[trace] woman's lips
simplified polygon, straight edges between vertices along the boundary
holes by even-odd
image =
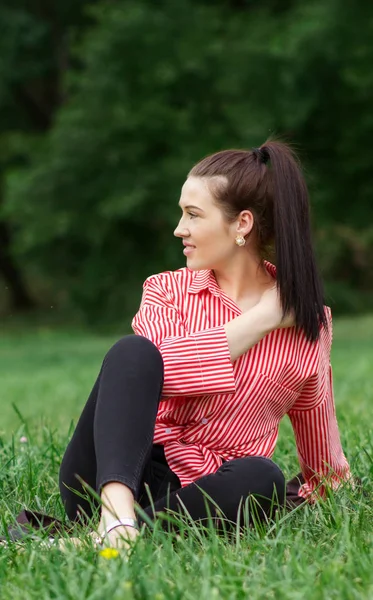
[[[189,245],[184,248],[183,253],[184,255],[188,255],[196,248],[193,246],[189,246]]]

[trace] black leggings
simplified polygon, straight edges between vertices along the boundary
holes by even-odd
[[[163,384],[163,361],[160,353],[154,344],[144,337],[129,334],[117,342],[105,356],[99,375],[81,415],[71,440],[64,455],[60,470],[60,491],[67,515],[72,520],[83,520],[92,517],[93,509],[98,506],[97,501],[87,495],[87,490],[80,479],[99,494],[106,483],[114,481],[123,483],[131,489],[137,503],[152,521],[161,512],[171,511],[185,516],[184,506],[194,521],[202,522],[210,517],[218,523],[219,508],[221,517],[233,523],[237,522],[237,512],[239,507],[247,498],[256,499],[245,504],[255,506],[255,518],[265,519],[272,514],[274,506],[284,505],[285,489],[284,475],[278,466],[268,458],[256,456],[246,457],[224,462],[216,472],[202,477],[195,482],[182,488],[177,474],[172,472],[167,463],[162,445],[153,444],[155,422]],[[207,493],[213,501],[209,500],[201,490]],[[139,524],[144,521],[139,514]],[[164,525],[168,527],[166,518]]]

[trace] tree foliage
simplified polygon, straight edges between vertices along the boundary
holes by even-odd
[[[181,186],[192,164],[208,153],[229,147],[249,147],[260,144],[270,135],[279,135],[295,143],[301,150],[311,190],[315,229],[320,262],[327,285],[329,303],[339,310],[368,308],[373,282],[371,265],[373,250],[371,149],[373,85],[372,60],[373,8],[368,4],[343,0],[300,2],[212,2],[192,0],[164,1],[156,4],[146,0],[119,0],[115,2],[98,2],[83,14],[90,24],[80,42],[68,45],[69,67],[59,88],[61,97],[42,136],[26,138],[33,150],[23,155],[22,169],[14,161],[7,169],[6,201],[2,213],[17,233],[12,251],[27,268],[49,278],[56,295],[60,293],[93,319],[133,312],[140,297],[142,280],[151,273],[184,265],[181,248],[171,234],[179,216],[177,204]],[[24,72],[31,72],[38,62],[30,57]],[[57,63],[46,56],[44,71]],[[5,97],[8,88],[3,76],[1,97]],[[43,35],[42,29],[34,27],[34,40]]]
[[[70,52],[70,39],[73,35],[75,27],[79,33],[83,32],[88,20],[82,10],[86,0],[71,1],[53,0],[47,3],[34,0],[19,0],[15,3],[8,0],[3,0],[0,7],[0,242],[0,275],[4,282],[5,290],[9,289],[10,305],[12,309],[32,309],[35,304],[29,292],[26,280],[30,270],[24,268],[24,260],[21,255],[18,262],[15,254],[13,222],[6,215],[4,190],[6,175],[18,166],[29,166],[45,133],[52,127],[55,113],[64,100],[64,91],[61,83],[62,75],[69,66]],[[19,228],[24,226],[21,222]]]

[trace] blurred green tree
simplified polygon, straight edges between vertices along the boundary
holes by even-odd
[[[21,268],[22,257],[16,258],[12,241],[18,230],[18,225],[10,221],[4,211],[6,193],[4,180],[7,172],[17,167],[28,165],[38,147],[43,136],[52,125],[56,110],[65,101],[65,92],[62,85],[63,74],[71,66],[70,45],[75,31],[81,35],[89,21],[82,11],[88,0],[52,0],[48,2],[41,2],[37,0],[2,0],[0,8],[0,242],[0,274],[9,293],[11,309],[28,309],[34,307],[34,302],[28,288],[25,270]]]
[[[373,186],[371,167],[373,152],[369,142],[373,132],[371,109],[373,97],[372,48],[373,6],[364,3],[341,0],[301,2],[228,2],[216,3],[199,0],[166,0],[157,5],[147,0],[122,0],[115,3],[99,2],[88,14],[94,23],[75,50],[64,88],[66,97],[42,143],[34,147],[29,166],[8,173],[4,214],[17,230],[15,253],[26,265],[36,265],[51,281],[56,294],[68,291],[67,298],[93,321],[109,314],[115,318],[134,312],[141,293],[141,281],[152,272],[184,265],[180,244],[171,237],[179,212],[177,205],[180,188],[191,165],[207,153],[230,147],[249,147],[263,142],[268,135],[281,134],[302,149],[313,200],[320,264],[328,285],[328,303],[341,310],[371,308],[373,235],[371,194]]]

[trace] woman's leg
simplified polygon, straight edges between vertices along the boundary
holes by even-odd
[[[210,513],[213,519],[217,513],[215,504],[219,507],[222,516],[233,523],[237,522],[237,514],[240,503],[242,504],[240,522],[243,526],[243,507],[247,498],[253,496],[253,501],[249,506],[251,519],[266,519],[274,513],[274,508],[285,504],[285,478],[279,467],[272,461],[264,457],[253,456],[227,461],[214,473],[203,477],[191,484],[182,488],[176,489],[173,480],[170,493],[154,502],[154,509],[155,513],[171,511],[185,515],[185,507],[193,521],[207,522]],[[154,515],[152,507],[148,505],[144,510],[147,515],[153,519]],[[213,502],[205,498],[199,487],[210,496]],[[162,525],[166,528],[170,527],[165,519]]]
[[[110,500],[109,496],[104,494],[114,482],[121,484],[115,487],[114,496],[118,493],[131,503],[138,496],[143,470],[151,452],[156,415],[163,385],[163,361],[158,349],[147,339],[141,336],[129,335],[118,341],[109,351],[105,357],[100,373],[86,404],[64,456],[60,470],[60,491],[68,517],[72,520],[78,519],[82,513],[92,517],[92,502],[83,499],[78,494],[88,495],[79,478],[99,493],[103,492],[106,500]],[[131,515],[121,514],[122,517]]]

